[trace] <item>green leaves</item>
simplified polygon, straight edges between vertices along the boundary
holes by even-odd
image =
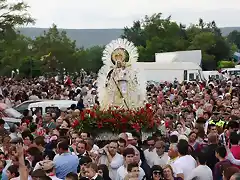
[[[125,27],[123,36],[133,42],[137,46],[138,46],[140,57],[139,61],[144,62],[150,62],[155,61],[155,53],[166,52],[180,51],[189,50],[194,50],[198,49],[202,50],[202,63],[203,69],[208,69],[212,70],[217,68],[217,62],[222,59],[229,59],[231,56],[233,50],[232,45],[237,36],[239,35],[235,32],[228,38],[231,43],[229,43],[223,36],[222,38],[220,30],[216,25],[215,21],[207,22],[200,18],[198,24],[194,25],[193,24],[186,28],[186,26],[182,24],[178,24],[171,20],[171,16],[163,18],[161,13],[150,16],[146,16],[142,21],[138,21],[134,22],[132,28]]]

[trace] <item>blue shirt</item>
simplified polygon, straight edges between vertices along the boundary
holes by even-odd
[[[78,158],[77,156],[70,153],[66,153],[59,155],[55,156],[54,160],[53,160],[55,165],[56,171],[56,176],[61,179],[65,179],[66,175],[71,172],[76,173],[77,173],[77,169],[79,162]]]

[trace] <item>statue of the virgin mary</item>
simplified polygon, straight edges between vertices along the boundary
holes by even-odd
[[[105,50],[104,50],[102,59],[104,64],[102,68],[99,70],[97,82],[98,90],[98,95],[101,109],[106,109],[110,107],[117,107],[127,109],[132,109],[143,106],[145,100],[146,92],[146,84],[143,78],[141,78],[140,70],[133,65],[137,62],[138,57],[137,48],[133,44],[129,42],[125,39],[117,39],[106,46]]]

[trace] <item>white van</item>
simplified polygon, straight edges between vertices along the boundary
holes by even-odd
[[[60,109],[65,108],[67,109],[68,108],[73,104],[77,105],[78,101],[68,100],[48,100],[50,101],[45,101],[34,103],[29,104],[28,109],[29,111],[30,109],[33,113],[36,109],[40,110],[42,115],[44,115],[48,112],[53,110],[55,112],[60,112]]]

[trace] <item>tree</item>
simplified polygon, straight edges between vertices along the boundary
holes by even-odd
[[[20,67],[21,65],[21,60],[25,57],[23,56],[27,56],[27,46],[29,39],[19,34],[20,33],[15,31],[15,27],[21,25],[25,25],[30,23],[34,23],[34,19],[27,12],[29,6],[26,3],[22,2],[15,3],[11,4],[6,0],[0,0],[0,11],[1,9],[0,18],[0,69],[1,75],[7,75],[11,74],[11,71]]]
[[[27,11],[29,7],[26,3],[22,2],[15,3],[13,4],[9,4],[8,0],[0,0],[0,9],[2,13],[0,15],[0,28],[3,32],[6,29],[13,28],[17,25],[25,25],[30,23],[34,23],[34,20]]]
[[[5,39],[3,39],[0,43],[0,69],[1,75],[10,75],[12,70],[15,70],[20,68],[21,67],[24,60],[29,54],[27,46],[31,40],[28,38],[18,33],[8,30],[10,31],[7,31]]]
[[[146,16],[142,21],[138,21],[134,22],[132,27],[124,29],[123,37],[127,38],[138,46],[139,54],[139,61],[147,62],[151,62],[155,61],[155,53],[168,52],[190,50],[195,50],[199,49],[202,50],[202,64],[204,68],[209,67],[216,70],[218,61],[225,59],[228,59],[231,55],[231,44],[223,37],[222,37],[220,29],[216,25],[215,21],[207,22],[200,18],[198,24],[194,25],[190,25],[187,29],[185,25],[180,23],[179,25],[171,20],[171,16],[166,18],[162,18],[162,14],[158,13],[151,16]]]
[[[227,37],[227,39],[229,42],[237,45],[238,49],[240,49],[240,32],[235,30],[231,32]]]
[[[133,26],[129,28],[128,27],[124,27],[124,34],[120,37],[125,38],[132,42],[137,46],[144,46],[145,48],[146,44],[146,40],[144,36],[144,31],[143,33],[142,25],[140,21],[134,21],[133,24]]]
[[[66,31],[62,31],[58,30],[56,25],[53,25],[49,30],[42,35],[36,38],[33,42],[33,49],[34,55],[35,53],[34,59],[38,60],[42,59],[43,60],[43,61],[45,72],[47,72],[55,74],[59,73],[63,71],[63,68],[65,68],[67,72],[72,72],[76,71],[78,67],[75,65],[78,64],[77,60],[74,55],[76,51],[77,50],[75,41],[73,41],[67,37]],[[50,55],[46,58],[43,59],[41,58],[46,55],[48,54]]]

